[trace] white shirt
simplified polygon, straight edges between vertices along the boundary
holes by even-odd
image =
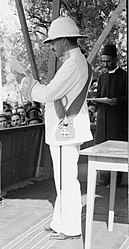
[[[37,83],[32,89],[31,96],[34,101],[45,103],[45,111],[46,143],[53,145],[62,145],[69,144],[82,143],[89,140],[92,140],[92,135],[90,129],[90,123],[87,105],[86,99],[79,113],[74,119],[75,136],[73,139],[66,141],[58,141],[55,136],[58,125],[60,121],[55,111],[54,102],[55,100],[63,98],[66,95],[68,102],[66,109],[67,109],[73,101],[83,88],[85,84],[88,77],[88,68],[86,60],[78,47],[69,51],[69,58],[65,60],[65,61],[48,85],[44,85]]]

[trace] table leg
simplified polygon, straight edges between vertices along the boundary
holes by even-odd
[[[2,173],[1,162],[2,148],[2,145],[0,141],[0,203],[2,200],[2,183],[1,185],[2,175],[1,177]]]
[[[92,230],[92,226],[94,210],[94,200],[95,196],[96,180],[97,172],[94,166],[94,162],[90,162],[89,160],[88,165],[88,172],[87,189],[87,197],[86,214],[86,220],[85,237],[85,249],[90,249],[91,247],[91,240]]]
[[[110,194],[109,209],[108,224],[108,231],[113,231],[113,227],[114,215],[114,210],[115,198],[116,184],[117,172],[115,171],[111,171],[111,175],[110,186]]]
[[[97,183],[98,185],[101,181],[100,171],[98,169],[97,174]]]

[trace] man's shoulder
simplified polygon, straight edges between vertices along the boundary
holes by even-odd
[[[126,77],[127,75],[127,71],[125,70],[121,67],[119,67],[116,72],[117,75],[118,73],[119,77]]]
[[[118,71],[125,73],[127,73],[127,71],[121,67],[120,68],[119,66]]]

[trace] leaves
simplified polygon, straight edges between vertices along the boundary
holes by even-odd
[[[82,34],[86,34],[89,38],[79,40],[79,45],[85,54],[88,55],[94,46],[97,40],[102,32],[110,17],[113,11],[116,7],[119,2],[118,0],[61,0],[60,15],[67,15],[73,18],[77,24]],[[23,6],[24,10],[28,28],[35,56],[36,62],[38,69],[40,78],[46,82],[47,76],[49,47],[43,45],[43,41],[47,35],[48,29],[50,25],[52,17],[52,0],[23,0]],[[7,19],[3,14],[3,20],[0,19],[0,27],[1,41],[0,45],[2,49],[2,67],[3,83],[9,83],[9,72],[7,69],[7,64],[10,58],[19,58],[27,67],[29,64],[29,59],[27,54],[26,45],[25,45],[18,16],[14,0],[0,0],[6,4],[6,10],[8,5],[8,11],[9,15]],[[120,63],[123,65],[127,64],[127,49],[126,44],[127,34],[126,9],[124,9],[117,20],[116,24],[115,24],[107,38],[106,37],[105,43],[110,42],[116,43],[120,52]],[[100,66],[100,58],[101,48],[92,64],[94,70]],[[97,73],[96,71],[95,76],[96,78]]]

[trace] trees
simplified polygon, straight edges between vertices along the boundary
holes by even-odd
[[[85,53],[87,57],[92,49],[103,30],[109,19],[113,10],[115,9],[119,2],[118,0],[104,0],[106,1],[98,0],[61,0],[60,15],[68,15],[74,19],[83,34],[88,34],[89,38],[84,40],[84,39],[80,40],[79,43],[84,53]],[[52,3],[53,2],[49,0],[45,1],[38,0],[40,1],[26,1],[25,11],[27,20],[29,21],[31,33],[40,34],[43,40],[46,33],[47,35],[48,28],[51,22]],[[127,57],[126,52],[127,54],[126,39],[127,34],[126,15],[126,7],[120,15],[116,23],[107,37],[105,43],[111,42],[116,43],[117,47],[120,52],[120,61],[122,65],[126,64]],[[97,68],[100,64],[100,54],[101,50],[100,50],[92,64],[93,68]]]
[[[61,1],[60,15],[68,15],[72,17],[76,22],[80,29],[83,34],[86,34],[90,37],[87,39],[80,39],[79,44],[86,55],[87,56],[92,49],[98,38],[108,21],[112,12],[116,7],[119,1],[117,0],[62,0]],[[23,0],[23,5],[28,27],[31,40],[40,77],[45,81],[47,76],[47,68],[48,56],[49,48],[41,43],[47,34],[49,26],[51,22],[52,8],[52,0],[41,0],[37,1],[33,0]],[[27,55],[26,48],[21,30],[18,19],[15,3],[13,0],[7,0],[1,2],[7,2],[11,12],[12,20],[15,19],[15,29],[11,28],[12,32],[8,32],[8,30],[4,28],[8,25],[0,21],[0,30],[4,33],[3,37],[2,50],[4,66],[3,69],[6,71],[3,74],[3,83],[7,82],[7,77],[8,73],[5,69],[5,65],[6,65],[9,58],[14,56],[20,59],[27,65],[29,64],[29,60]],[[115,25],[108,36],[105,41],[106,44],[108,41],[115,42],[118,47],[120,51],[120,58],[121,64],[126,65],[127,55],[126,38],[127,34],[126,15],[126,7],[120,15]],[[94,69],[98,68],[100,64],[100,50],[94,60],[92,64]]]

